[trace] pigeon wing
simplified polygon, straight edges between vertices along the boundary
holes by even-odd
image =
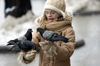
[[[43,38],[46,40],[51,41],[52,36],[54,32],[46,30],[43,34]]]
[[[53,33],[52,38],[51,36],[51,41],[62,41],[66,43],[67,41],[68,43],[68,38],[67,38],[56,33]]]

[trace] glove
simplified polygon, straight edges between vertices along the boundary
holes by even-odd
[[[24,64],[28,64],[32,62],[35,58],[36,54],[36,51],[35,50],[31,50],[31,51],[26,52],[28,53],[24,52],[20,52],[20,55],[18,57],[19,62]]]
[[[53,42],[39,42],[39,44],[44,52],[49,56],[53,56],[57,55],[56,48],[57,50],[57,44]]]

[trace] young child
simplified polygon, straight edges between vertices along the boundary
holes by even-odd
[[[40,53],[39,62],[39,66],[71,66],[70,62],[70,58],[72,55],[74,51],[75,45],[75,34],[73,28],[71,24],[72,18],[72,16],[70,12],[66,12],[66,8],[65,1],[63,0],[47,0],[45,4],[44,9],[43,15],[39,18],[38,17],[37,22],[41,28],[55,32],[69,39],[67,43],[61,42],[62,41],[52,42],[48,43],[46,39],[45,41],[40,34],[40,33],[36,31],[38,30],[33,31],[32,42],[36,44],[36,46],[37,50],[39,46],[40,48]],[[29,63],[31,63],[27,61],[27,63],[26,63],[25,59],[26,60],[28,57],[29,61],[34,59],[35,55],[34,53],[34,56],[32,56],[30,55],[26,57],[27,53],[26,55],[24,55],[19,59],[23,59],[20,61],[23,62],[27,64]],[[53,51],[54,49],[54,52],[48,51],[51,49]],[[52,56],[48,56],[48,54],[50,55]]]
[[[47,40],[44,40],[41,36],[39,32],[38,33],[36,29],[33,33],[32,39],[32,43],[33,42],[35,43],[37,48],[40,47],[40,55],[39,62],[39,66],[70,66],[70,58],[72,55],[74,51],[75,45],[75,35],[72,25],[71,26],[72,17],[71,13],[67,12],[66,13],[66,8],[65,1],[63,0],[47,0],[45,4],[44,9],[43,15],[39,18],[37,20],[38,25],[39,23],[39,27],[44,28],[42,29],[50,30],[59,34],[68,38],[70,40],[66,43],[59,41],[55,42],[57,43],[51,42],[52,44],[56,44],[56,52],[57,54],[53,56],[48,57],[47,52],[46,54],[42,48],[41,47],[43,46],[39,46],[39,42],[44,42]]]

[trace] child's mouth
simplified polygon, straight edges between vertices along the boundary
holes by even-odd
[[[54,20],[54,18],[49,18],[48,20],[49,22],[53,22]]]

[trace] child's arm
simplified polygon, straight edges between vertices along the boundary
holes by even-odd
[[[36,29],[34,32],[33,30],[32,38],[32,42],[36,44],[36,50],[38,50],[40,38],[40,35],[38,31],[37,33]]]
[[[65,60],[70,58],[74,51],[75,45],[75,34],[72,28],[68,28],[65,33],[65,37],[66,37],[70,40],[66,43],[62,42],[62,44],[60,45],[57,44],[57,51],[56,49],[57,55],[55,57],[59,60]]]

